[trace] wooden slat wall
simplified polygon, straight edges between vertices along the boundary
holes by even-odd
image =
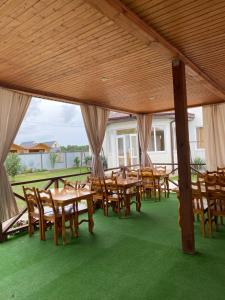
[[[102,105],[114,109],[135,112],[153,112],[173,109],[172,81],[170,60],[159,53],[154,48],[149,47],[84,1],[62,0],[9,0],[0,2],[0,83],[11,84],[28,89],[32,89],[54,94],[70,99],[74,98],[78,101]],[[161,18],[162,28],[169,39],[172,31],[167,14],[172,14],[171,22],[175,24],[180,20],[170,5],[175,5],[177,10],[182,9],[179,3],[184,2],[187,6],[183,13],[187,14],[191,4],[197,7],[196,3],[205,1],[161,1],[157,0],[149,1],[127,1],[123,1],[148,22]],[[188,76],[188,105],[195,105],[219,101],[218,97],[208,90],[195,78]],[[181,26],[176,25],[177,29],[176,36],[184,38],[182,34]],[[196,40],[195,50],[200,41]],[[193,37],[189,33],[188,42]],[[217,69],[222,71],[222,66]]]

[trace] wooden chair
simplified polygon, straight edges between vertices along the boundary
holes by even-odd
[[[113,210],[120,216],[121,209],[124,207],[124,196],[120,189],[119,188],[117,182],[117,177],[113,177],[110,181],[105,183],[106,193],[106,197],[104,203],[104,209],[107,216],[108,216],[108,210],[109,206],[112,206]]]
[[[103,209],[104,215],[107,215],[104,204],[106,200],[106,193],[105,182],[104,178],[102,179],[101,179],[98,177],[91,177],[90,180],[90,187],[91,191],[95,191],[95,193],[93,196],[93,201],[95,206],[99,204],[101,205],[99,206]]]
[[[161,166],[155,166],[154,170],[159,174],[163,175],[162,176],[159,181],[158,184],[162,185],[161,186],[161,190],[163,190],[165,194],[165,197],[169,197],[170,192],[169,187],[169,178],[166,172],[166,166],[163,166],[159,165]]]
[[[140,170],[134,169],[132,170],[128,170],[127,173],[127,178],[132,178],[139,179],[140,176],[139,171]]]
[[[213,220],[215,217],[215,221],[216,229],[218,232],[219,226],[218,221],[218,217],[220,217],[222,225],[223,223],[223,217],[225,217],[225,186],[221,187],[221,185],[217,191],[217,195],[215,200],[215,204],[211,206],[210,207],[210,216]]]
[[[41,222],[41,211],[38,199],[35,188],[31,188],[25,187],[23,185],[23,190],[25,198],[27,204],[28,214],[28,232],[30,237],[33,235],[34,231],[34,226],[38,223],[39,223],[39,227],[40,239],[42,240],[43,238]]]
[[[212,235],[212,225],[213,223],[217,223],[217,219],[213,217],[213,216],[211,213],[212,209],[213,211],[216,204],[216,201],[218,197],[218,187],[217,182],[213,182],[207,181],[205,183],[206,195],[208,206],[208,215],[209,233],[209,237],[213,236]]]
[[[154,194],[155,199],[156,197],[156,182],[155,178],[153,174],[153,170],[146,171],[145,169],[141,169],[141,173],[142,187],[142,192],[145,196],[147,194],[151,199],[152,193],[153,192]],[[158,186],[159,192],[161,191],[160,188],[159,184]],[[160,198],[160,193],[159,196]]]
[[[62,214],[62,210],[54,205],[54,203],[50,189],[49,191],[36,189],[38,197],[40,207],[41,211],[41,223],[43,236],[43,240],[47,239],[45,238],[46,222],[50,222],[54,224],[54,241],[55,245],[58,245],[58,236],[60,229],[61,231]],[[74,215],[73,208],[71,205],[65,208],[65,221],[69,221],[69,225],[71,236],[73,235],[73,217]]]
[[[217,173],[223,175],[225,175],[225,167],[217,167]]]
[[[193,182],[191,183],[192,189],[192,198],[193,214],[197,216],[197,219],[198,221],[200,216],[200,219],[202,227],[202,234],[205,239],[206,228],[205,226],[208,219],[206,217],[205,219],[205,214],[209,213],[208,212],[208,204],[206,199],[203,199],[202,195],[201,190],[200,182]]]
[[[121,174],[122,173],[118,170],[116,171],[112,171],[111,176],[111,178],[119,177]]]

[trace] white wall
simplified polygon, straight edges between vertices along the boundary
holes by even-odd
[[[117,159],[117,143],[116,145],[117,130],[136,128],[137,124],[136,120],[130,120],[132,121],[128,121],[113,123],[109,124],[107,127],[106,133],[103,145],[104,152],[108,160],[108,167],[116,167],[118,166]],[[159,152],[149,152],[149,154],[153,163],[161,162],[166,163],[170,163],[171,161],[171,151],[170,146],[171,148],[170,137],[170,128],[169,124],[171,120],[167,119],[159,119],[153,118],[152,126],[158,126],[164,128],[165,132],[164,131],[165,137],[164,135],[165,141],[165,151]]]
[[[192,160],[197,157],[199,157],[205,160],[205,149],[198,149],[197,146],[197,132],[196,128],[199,127],[203,127],[203,126],[202,107],[198,107],[196,108],[192,108],[188,110],[190,113],[194,113],[195,114],[195,118],[193,120],[189,122],[189,138],[190,144],[191,156]]]
[[[118,122],[109,124],[107,127],[106,133],[103,145],[104,152],[108,160],[108,167],[118,167],[117,156],[117,151],[116,138],[117,136],[116,131],[118,130],[136,128],[137,124],[136,120],[129,120],[131,121]],[[161,152],[149,152],[149,154],[153,163],[171,163],[171,146],[170,127],[170,123],[172,119],[153,116],[152,127],[157,127],[158,126],[164,128],[165,140],[165,151]],[[189,113],[193,113],[195,115],[193,120],[189,120],[189,133],[190,145],[192,160],[196,157],[200,157],[205,160],[205,149],[197,149],[197,144],[196,127],[203,127],[202,112],[202,107],[194,108],[188,110]],[[177,163],[177,158],[176,147],[174,153],[174,162]]]

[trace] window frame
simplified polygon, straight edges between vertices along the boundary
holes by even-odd
[[[204,130],[204,127],[202,126],[197,126],[195,127],[196,137],[196,150],[205,150],[205,147],[201,148],[203,147],[198,147],[198,143],[201,144],[201,140],[200,142],[198,134],[198,129],[200,129]],[[203,140],[203,144],[205,144],[205,140]]]
[[[154,125],[153,127],[152,125],[151,135],[153,130],[154,136],[154,149],[156,150],[150,150],[149,148],[148,152],[153,153],[166,153],[166,147],[165,138],[166,134],[165,136],[165,130],[166,132],[165,126],[159,125]],[[157,145],[156,134],[156,130],[157,128],[163,131],[164,135],[164,150],[157,150]]]

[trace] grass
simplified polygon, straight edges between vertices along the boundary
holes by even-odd
[[[28,300],[50,299],[59,300],[64,299],[89,300],[133,299],[150,300],[181,300],[203,299],[220,300],[224,299],[225,287],[224,283],[225,273],[225,226],[221,226],[221,230],[215,233],[212,239],[207,238],[203,239],[200,232],[199,223],[195,224],[197,254],[193,256],[183,254],[180,249],[180,231],[177,220],[177,212],[178,202],[174,194],[168,199],[160,202],[148,201],[143,201],[141,214],[136,213],[133,206],[131,216],[127,219],[120,219],[110,211],[110,217],[104,217],[101,210],[96,211],[94,218],[95,223],[94,236],[88,233],[86,223],[80,226],[80,235],[78,239],[73,238],[70,243],[65,246],[60,245],[56,247],[53,242],[53,232],[49,231],[45,243],[39,240],[38,232],[30,239],[27,234],[22,234],[0,245],[0,267],[1,271],[0,290],[0,300],[7,300],[11,299]]]
[[[61,169],[49,171],[37,172],[22,174],[17,175],[12,182],[12,178],[10,178],[11,183],[16,182],[31,181],[29,180],[43,179],[60,176],[64,176],[66,175],[83,173],[88,172],[88,171],[87,167],[81,167],[77,168],[73,168]],[[46,185],[47,181],[43,181],[43,182],[34,183],[23,185],[28,187],[32,187],[34,186],[38,188],[42,188]],[[23,192],[21,184],[20,186],[13,186],[13,191],[23,196]],[[77,180],[81,180],[85,179],[87,175],[82,175],[80,176],[75,176],[67,179],[73,181]],[[17,203],[19,208],[22,209],[26,205],[24,201],[17,199]]]

